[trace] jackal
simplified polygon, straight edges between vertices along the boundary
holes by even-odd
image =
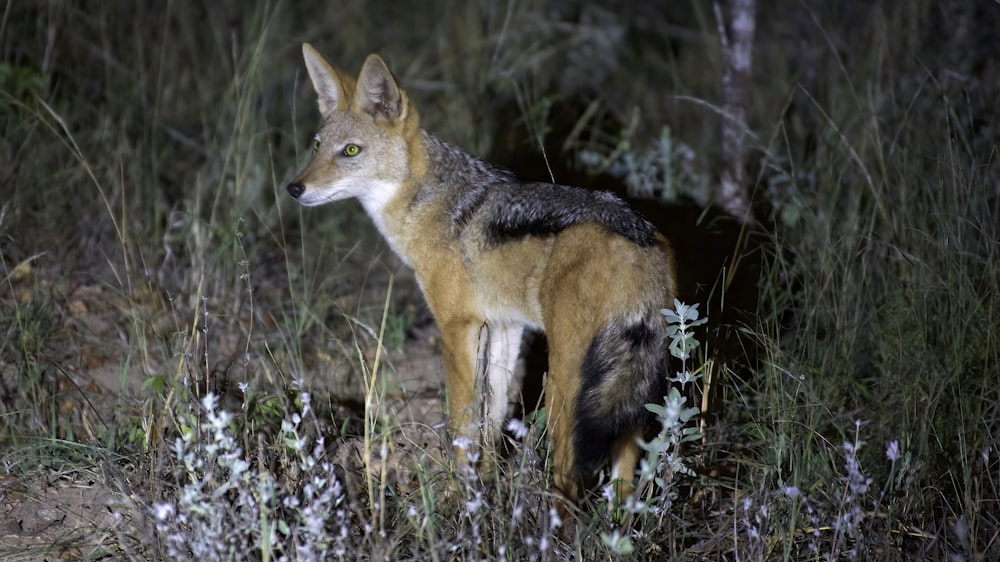
[[[511,172],[489,165],[421,129],[417,110],[379,55],[368,55],[357,80],[330,65],[312,46],[303,44],[304,61],[317,95],[322,124],[312,143],[313,158],[286,190],[301,204],[311,206],[356,197],[394,251],[412,268],[441,332],[451,432],[465,441],[488,447],[498,438],[507,412],[508,394],[524,330],[541,330],[547,335],[549,367],[544,393],[555,490],[571,501],[578,499],[581,484],[593,476],[610,457],[620,496],[628,495],[640,450],[636,441],[642,432],[646,403],[660,401],[663,394],[666,325],[658,310],[676,295],[676,276],[673,254],[667,242],[648,221],[613,194],[559,185],[521,182]],[[469,462],[468,447],[455,445],[459,462]]]

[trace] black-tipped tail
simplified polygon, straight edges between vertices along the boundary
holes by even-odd
[[[609,458],[612,445],[617,438],[642,427],[647,414],[645,404],[659,401],[666,387],[663,374],[665,325],[663,318],[655,311],[638,320],[618,321],[605,325],[595,336],[584,358],[580,391],[577,401],[574,443],[577,466],[583,477],[592,474]]]

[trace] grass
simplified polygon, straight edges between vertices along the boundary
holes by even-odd
[[[397,262],[355,203],[304,211],[285,197],[284,186],[306,156],[316,114],[298,52],[307,40],[353,73],[369,51],[381,52],[421,109],[425,127],[498,163],[518,165],[517,155],[543,150],[556,173],[568,162],[610,163],[622,183],[701,200],[717,163],[719,57],[711,8],[689,1],[654,10],[640,1],[603,8],[579,2],[432,2],[417,12],[404,2],[345,2],[334,11],[261,1],[251,4],[7,3],[0,24],[0,186],[0,497],[20,511],[15,482],[30,482],[38,498],[56,482],[106,490],[112,517],[33,545],[0,542],[0,555],[28,559],[67,552],[84,559],[608,559],[834,560],[989,559],[1000,557],[1000,399],[996,384],[1000,366],[1000,169],[997,165],[998,77],[989,3],[948,7],[932,2],[842,2],[759,7],[749,163],[762,243],[758,311],[735,328],[754,349],[749,362],[705,361],[717,342],[704,342],[688,368],[722,388],[698,439],[686,432],[690,401],[664,408],[663,455],[652,455],[641,477],[662,479],[639,496],[648,501],[613,513],[598,491],[569,522],[549,510],[544,423],[511,422],[510,449],[486,483],[452,467],[441,411],[442,377],[417,379],[421,355],[432,351],[412,276]]]

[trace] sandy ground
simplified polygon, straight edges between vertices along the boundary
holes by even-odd
[[[0,455],[0,560],[49,560],[114,559],[142,553],[144,541],[149,541],[148,518],[144,508],[142,476],[127,474],[127,467],[118,466],[103,453],[64,461],[59,453],[45,453],[45,448],[60,444],[71,450],[75,443],[96,443],[104,426],[124,416],[142,417],[142,382],[152,375],[169,375],[177,366],[176,360],[139,354],[127,342],[135,341],[134,326],[143,325],[151,338],[172,332],[179,321],[164,311],[162,297],[137,290],[128,295],[94,284],[55,286],[21,281],[12,296],[27,305],[43,287],[56,307],[49,347],[59,349],[58,356],[49,358],[55,387],[48,404],[64,431],[73,431],[72,440],[44,440],[37,455],[30,454],[33,445],[21,443]],[[443,465],[448,462],[443,427],[445,423],[442,366],[432,322],[410,333],[402,349],[388,351],[382,358],[386,390],[378,407],[398,429],[392,436],[394,466],[382,467],[373,462],[374,469],[390,471],[389,477],[405,488],[412,479],[405,468],[415,462]],[[344,381],[306,375],[306,387],[319,397],[333,388],[349,388],[345,401],[364,402],[364,393],[357,383],[363,378],[356,369],[341,369]],[[229,357],[239,353],[246,337],[212,340],[212,356]],[[360,459],[360,440],[343,440],[334,457],[343,462]],[[0,357],[0,373],[9,393],[16,390],[18,368]],[[374,346],[362,350],[369,362],[374,356]],[[253,384],[268,384],[264,376]]]

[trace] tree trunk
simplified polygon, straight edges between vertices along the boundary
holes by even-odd
[[[717,202],[722,208],[746,224],[752,221],[746,184],[744,161],[745,151],[746,116],[751,82],[752,45],[755,28],[755,0],[728,0],[729,18],[727,23],[717,1],[714,6],[725,65],[722,81],[722,151],[723,165]]]

